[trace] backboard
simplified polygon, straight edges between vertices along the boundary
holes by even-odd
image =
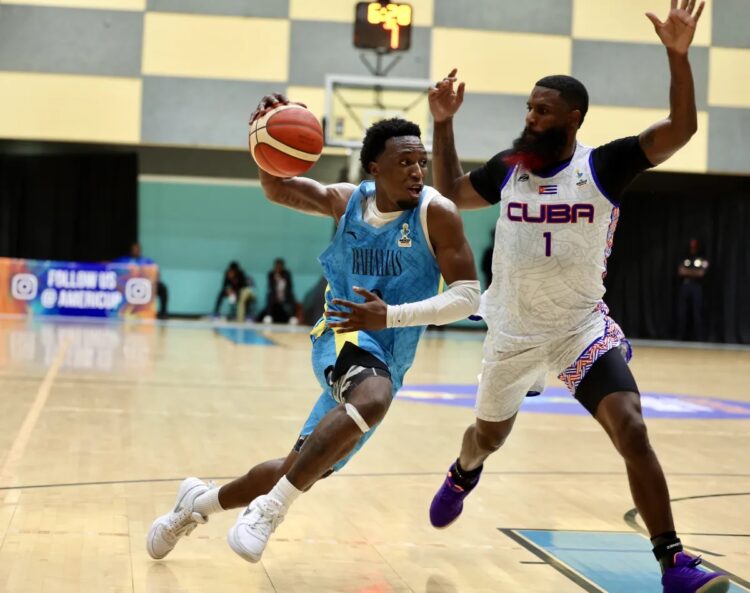
[[[422,132],[422,140],[427,150],[431,151],[432,139],[432,121],[427,96],[427,92],[432,83],[428,80],[336,75],[328,75],[326,79],[325,112],[324,128],[326,145],[353,148],[360,148],[365,131],[368,127],[379,120],[395,117],[401,117],[419,125]]]

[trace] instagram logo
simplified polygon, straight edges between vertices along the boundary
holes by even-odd
[[[20,273],[14,275],[11,282],[11,291],[12,297],[18,300],[27,301],[32,300],[37,296],[38,288],[38,283],[37,279],[34,275],[26,273]]]
[[[134,305],[142,305],[147,304],[151,301],[152,295],[152,289],[150,280],[143,278],[131,278],[126,282],[125,291],[125,297],[127,302]]]

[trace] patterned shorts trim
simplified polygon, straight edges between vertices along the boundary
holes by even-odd
[[[618,324],[609,317],[605,317],[605,327],[603,335],[590,344],[574,362],[558,375],[559,379],[564,382],[571,393],[575,393],[579,384],[596,361],[604,354],[610,350],[619,347],[626,361],[629,362],[632,357],[632,348]],[[601,312],[606,315],[606,304]]]

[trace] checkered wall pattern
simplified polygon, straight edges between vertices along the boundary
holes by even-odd
[[[351,42],[354,0],[25,0],[0,3],[0,137],[6,138],[240,148],[246,144],[246,120],[261,95],[278,90],[307,103],[317,114],[323,115],[325,74],[369,75]],[[669,85],[666,55],[643,12],[650,10],[666,15],[667,0],[412,0],[415,18],[411,49],[390,72],[393,77],[437,80],[455,66],[467,84],[466,102],[455,123],[460,156],[481,161],[507,145],[522,129],[526,98],[536,79],[551,73],[572,74],[588,85],[592,107],[579,137],[591,145],[638,132],[667,114]],[[662,167],[669,170],[750,173],[750,2],[746,0],[708,0],[691,53],[699,114],[699,131],[687,147]]]

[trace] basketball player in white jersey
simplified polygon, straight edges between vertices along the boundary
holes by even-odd
[[[674,527],[666,480],[648,437],[641,410],[638,387],[626,363],[630,356],[630,346],[602,301],[607,258],[610,253],[623,190],[638,173],[663,162],[685,145],[697,129],[696,103],[688,52],[704,3],[695,8],[695,0],[673,0],[665,23],[649,12],[648,16],[667,52],[671,75],[670,114],[637,136],[623,138],[593,149],[577,143],[576,136],[588,109],[586,87],[570,76],[549,76],[537,82],[529,97],[525,128],[511,149],[498,153],[483,166],[464,175],[454,145],[452,119],[463,101],[464,83],[456,86],[456,69],[429,91],[430,106],[434,119],[434,178],[437,189],[464,210],[499,205],[493,261],[493,280],[481,303],[488,328],[476,405],[476,422],[465,431],[460,455],[431,504],[430,517],[434,527],[446,527],[460,516],[465,496],[477,485],[484,460],[505,443],[525,395],[542,391],[547,372],[553,370],[606,431],[625,462],[634,501],[647,526],[662,570],[664,593],[718,593],[728,589],[727,577],[697,569],[698,560],[684,553]]]

